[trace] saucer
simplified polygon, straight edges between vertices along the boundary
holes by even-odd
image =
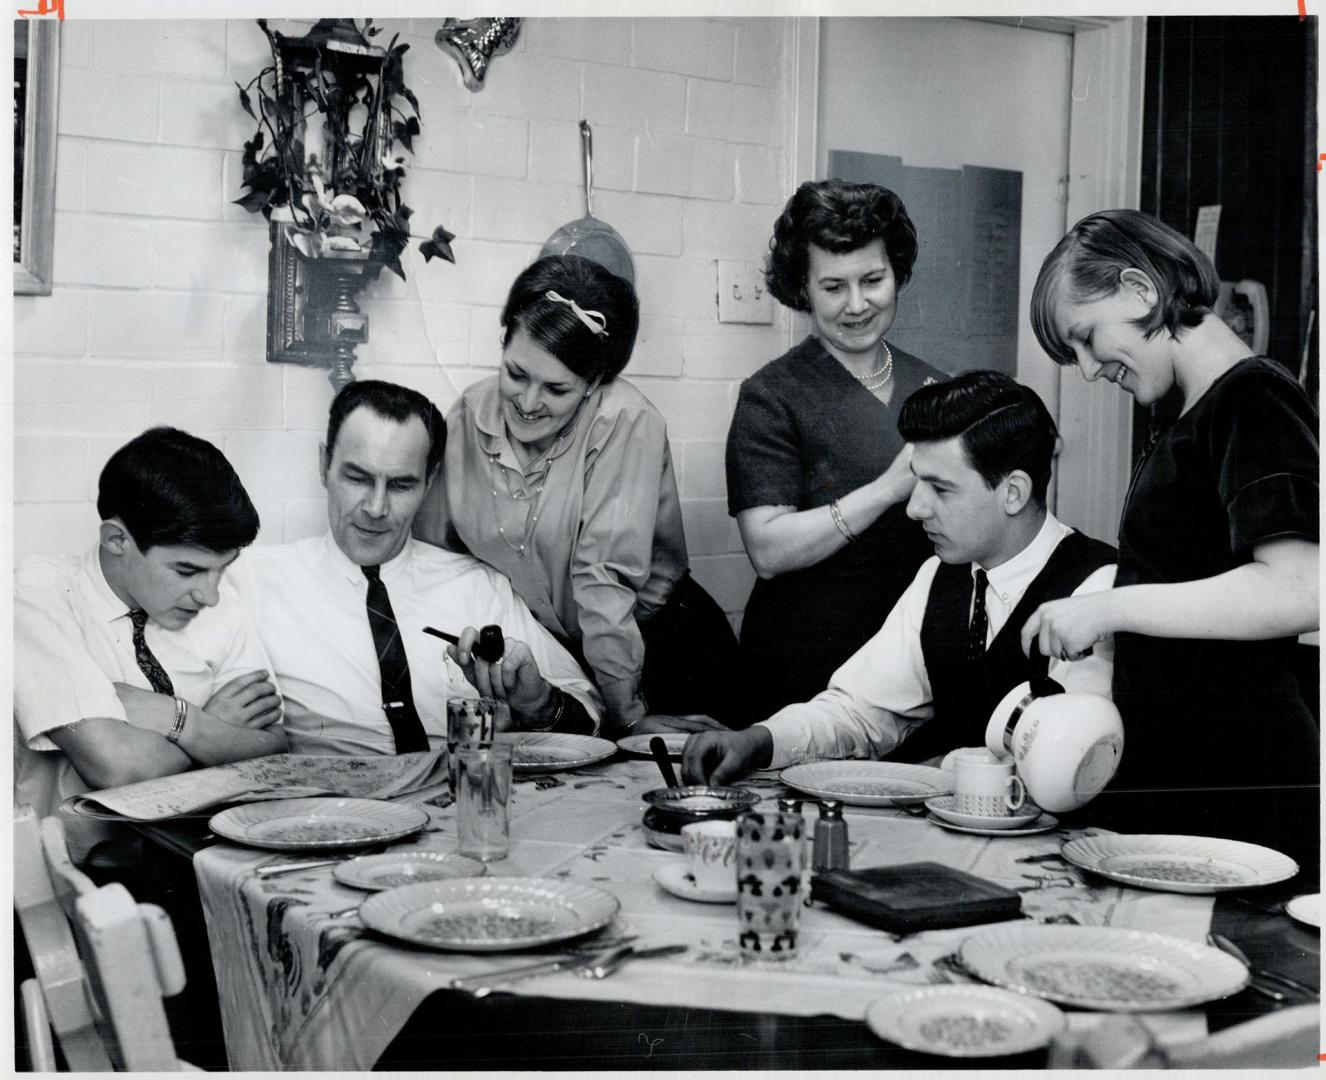
[[[699,889],[685,862],[670,862],[654,870],[652,875],[655,882],[674,896],[687,900],[706,903],[735,903],[737,896],[735,881],[731,890],[709,890]]]
[[[1041,813],[1031,824],[1019,829],[971,827],[954,824],[939,817],[932,816],[928,818],[930,823],[947,830],[967,834],[991,837],[1016,837],[1033,835],[1047,832],[1058,827],[1059,823],[1057,818],[1047,813]]]
[[[951,824],[971,829],[1000,830],[1020,829],[1029,825],[1042,813],[1039,807],[1029,807],[1025,805],[1022,809],[1008,816],[992,817],[966,814],[955,810],[955,796],[947,795],[934,797],[926,800],[924,806],[935,816]]]

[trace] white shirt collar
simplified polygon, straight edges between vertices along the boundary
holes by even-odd
[[[352,562],[339,547],[329,528],[322,536],[322,557],[333,571],[352,584],[365,585],[366,579],[361,566]],[[417,541],[411,536],[407,536],[406,543],[398,554],[386,563],[381,565],[380,575],[383,582],[389,584],[406,571]]]
[[[1065,527],[1047,510],[1042,526],[1032,541],[1014,556],[997,567],[986,571],[989,587],[1010,605],[1016,601],[1043,568],[1064,535],[1070,530]],[[979,567],[974,562],[970,567],[973,575]]]
[[[84,595],[90,608],[98,619],[107,622],[128,616],[130,609],[115,593],[106,579],[99,559],[100,543],[94,545],[84,557],[80,571],[85,583]]]

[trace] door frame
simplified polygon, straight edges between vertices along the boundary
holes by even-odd
[[[1070,35],[1073,39],[1066,223],[1070,225],[1098,209],[1139,207],[1146,21],[1144,17],[984,17],[980,19]],[[1131,466],[1132,397],[1089,386],[1073,368],[1062,368],[1059,375],[1058,425],[1075,433],[1058,456],[1054,512],[1064,520],[1097,539],[1115,543]],[[822,148],[816,145],[821,17],[793,18],[786,40],[788,119],[791,129],[787,144],[788,189],[802,178],[816,176]],[[787,348],[805,335],[807,321],[793,317],[785,323]]]

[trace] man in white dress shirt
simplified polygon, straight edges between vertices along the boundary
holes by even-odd
[[[829,758],[883,758],[927,761],[959,746],[983,745],[988,716],[1006,691],[1041,670],[1020,651],[1019,629],[1042,600],[1108,589],[1113,585],[1115,551],[1059,522],[1044,506],[1058,431],[1037,394],[1001,373],[977,371],[919,389],[903,404],[898,429],[912,446],[911,469],[916,479],[906,512],[924,525],[937,554],[924,563],[877,633],[833,674],[827,689],[808,702],[790,705],[744,731],[696,734],[687,740],[682,767],[688,782],[724,783],[750,770]],[[1053,657],[1048,674],[1070,691],[1110,696],[1113,647],[1108,639],[1084,657]]]
[[[251,551],[240,564],[240,588],[252,608],[285,702],[285,725],[291,752],[318,754],[388,754],[435,749],[445,741],[447,698],[485,695],[507,700],[516,728],[595,733],[601,701],[575,660],[534,618],[503,576],[469,555],[450,552],[411,538],[411,526],[442,461],[446,430],[439,410],[418,391],[369,379],[346,385],[333,400],[320,462],[330,527],[322,535]],[[499,624],[506,638],[503,658],[491,663],[473,654],[481,625]],[[459,636],[459,645],[447,645],[422,631],[428,625]]]
[[[258,637],[223,574],[259,530],[259,518],[230,464],[214,445],[176,429],[158,426],[136,437],[113,454],[100,474],[97,506],[102,519],[96,543],[82,554],[26,558],[14,577],[14,638],[15,802],[30,804],[39,816],[50,815],[70,795],[285,750],[278,699]],[[66,831],[75,860],[116,831],[95,820],[65,816]]]

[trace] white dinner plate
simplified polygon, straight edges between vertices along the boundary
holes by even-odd
[[[495,741],[513,744],[513,771],[517,773],[544,773],[571,770],[602,761],[616,753],[617,745],[608,740],[591,736],[556,732],[506,732],[495,735]]]
[[[1026,826],[1012,829],[1000,828],[971,827],[955,824],[934,815],[928,819],[932,824],[949,831],[987,837],[1017,837],[1041,834],[1057,828],[1059,824],[1058,819],[1047,813],[1042,813]]]
[[[336,865],[333,869],[333,877],[342,884],[369,891],[375,891],[423,882],[480,876],[487,872],[487,867],[480,861],[454,853],[445,853],[430,851],[413,851],[361,856]]]
[[[328,850],[393,841],[420,831],[428,824],[428,812],[416,805],[379,800],[335,797],[309,797],[248,803],[230,808],[211,817],[208,829],[229,840],[254,847],[279,850]]]
[[[971,829],[994,830],[1007,830],[1024,828],[1036,820],[1042,814],[1038,806],[1029,809],[1025,806],[1006,817],[990,817],[959,812],[955,807],[956,797],[952,795],[946,795],[925,800],[925,808],[944,821]]]
[[[952,774],[937,768],[903,763],[872,761],[841,760],[799,764],[782,769],[778,775],[782,782],[807,794],[861,806],[886,806],[918,803],[932,797],[953,792]]]
[[[988,1057],[1017,1054],[1045,1045],[1067,1025],[1064,1014],[1055,1006],[1040,999],[992,987],[949,985],[917,987],[887,994],[869,1003],[865,1019],[872,1031],[881,1038],[910,1050],[952,1057]]]
[[[1295,876],[1299,868],[1294,860],[1270,848],[1244,842],[1196,836],[1152,834],[1115,834],[1075,839],[1062,845],[1063,858],[1075,865],[1124,884],[1156,890],[1194,894],[1207,894],[1276,883]]]
[[[654,881],[668,892],[682,899],[706,903],[735,903],[737,896],[734,873],[733,887],[729,890],[710,890],[700,888],[685,862],[671,862],[654,870],[653,875]]]
[[[1310,894],[1297,897],[1289,901],[1285,906],[1286,912],[1295,919],[1310,926],[1321,928],[1321,916],[1320,912],[1321,900],[1321,894]]]
[[[1045,924],[1004,926],[979,932],[963,940],[958,950],[961,963],[977,977],[1015,991],[1087,1009],[1120,1012],[1155,1012],[1188,1007],[1235,994],[1246,986],[1250,977],[1245,965],[1215,947],[1163,934],[1119,928]]]
[[[688,733],[662,733],[656,735],[644,734],[627,736],[617,740],[616,745],[625,753],[636,756],[653,758],[649,743],[655,738],[662,738],[669,758],[680,760],[685,743],[688,737]]]
[[[475,877],[402,886],[373,894],[358,909],[363,923],[375,931],[410,943],[445,950],[483,952],[522,949],[561,941],[597,930],[612,921],[620,907],[617,898],[600,889],[569,881],[522,877]]]

